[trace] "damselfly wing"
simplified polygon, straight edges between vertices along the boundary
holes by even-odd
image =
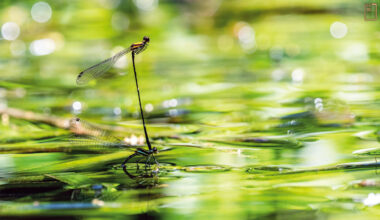
[[[144,37],[142,42],[140,42],[132,44],[129,48],[125,49],[113,56],[99,63],[94,65],[79,73],[79,74],[76,81],[78,85],[84,85],[91,81],[95,79],[97,79],[102,76],[124,55],[132,51],[134,54],[138,54],[145,50],[147,47],[150,40],[148,37]]]
[[[86,146],[94,146],[109,147],[118,148],[135,152],[136,156],[147,156],[155,154],[161,152],[170,150],[172,148],[165,148],[159,151],[155,147],[151,150],[145,150],[138,147],[143,146],[143,138],[139,138],[139,140],[131,141],[127,141],[133,139],[131,138],[119,139],[111,134],[111,132],[103,130],[99,127],[88,122],[82,120],[78,118],[74,118],[70,120],[70,128],[74,134],[69,139],[71,143],[75,145]]]
[[[98,126],[82,120],[78,118],[74,118],[70,120],[70,126],[71,130],[74,134],[69,138],[70,142],[76,145],[99,146],[108,147],[112,147],[135,150],[137,147],[142,145],[143,139],[135,137],[135,141],[125,141],[133,138],[127,138],[124,140],[118,138],[112,135],[113,134],[109,131],[104,130]]]

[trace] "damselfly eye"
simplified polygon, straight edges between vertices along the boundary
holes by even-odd
[[[149,42],[150,40],[150,38],[146,36],[145,35],[143,39],[145,42]]]
[[[158,151],[156,147],[153,147],[153,152],[157,153],[156,152]]]

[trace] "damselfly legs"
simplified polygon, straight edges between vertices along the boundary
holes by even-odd
[[[150,164],[152,157],[154,161],[159,167],[159,164],[154,155],[155,154],[157,153],[157,148],[155,147],[152,148],[154,149],[148,151],[141,148],[137,148],[134,154],[133,154],[126,158],[126,159],[121,165],[125,173],[127,170],[126,163],[133,158],[137,156],[142,156],[146,158],[147,158],[145,164],[145,170],[148,166],[150,169]],[[143,159],[141,158],[136,161],[136,164],[138,170],[139,168],[139,162]]]
[[[92,66],[85,70],[80,73],[79,74],[76,81],[78,85],[84,85],[91,81],[100,77],[110,69],[116,62],[120,58],[127,53],[132,52],[132,60],[134,73],[137,92],[139,102],[139,106],[142,120],[145,138],[148,148],[148,150],[146,150],[139,148],[122,163],[122,166],[125,172],[126,170],[126,165],[128,161],[136,156],[142,156],[148,159],[147,160],[146,164],[149,164],[152,157],[154,161],[158,166],[159,165],[153,154],[158,152],[156,147],[152,148],[147,131],[144,118],[141,101],[140,95],[135,64],[135,55],[140,53],[146,49],[150,40],[148,37],[144,37],[142,41],[133,44],[128,48],[105,60],[97,64]]]
[[[152,150],[146,150],[136,146],[136,143],[128,142],[129,138],[120,139],[112,135],[112,132],[109,130],[105,130],[97,125],[89,123],[78,118],[74,118],[70,120],[70,129],[75,135],[71,136],[70,139],[71,143],[78,146],[84,146],[88,149],[98,149],[100,148],[106,151],[111,151],[117,149],[121,149],[127,151],[134,152],[129,156],[125,160],[121,165],[125,173],[130,176],[127,170],[126,164],[134,159],[137,159],[132,162],[136,162],[136,167],[139,172],[140,170],[139,166],[140,162],[144,162],[145,166],[145,171],[154,163],[159,166],[154,154],[158,153],[157,147],[153,147]]]

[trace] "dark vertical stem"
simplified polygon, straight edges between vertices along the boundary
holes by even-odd
[[[134,72],[136,85],[138,97],[140,109],[143,125],[145,136],[146,142],[148,146],[149,150],[153,150],[152,149],[149,139],[148,134],[146,128],[143,112],[141,101],[139,89],[137,78],[136,70],[135,66],[135,62],[134,57],[135,59],[135,54],[133,50],[132,53],[132,60]]]

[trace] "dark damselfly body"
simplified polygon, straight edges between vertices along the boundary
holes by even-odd
[[[134,43],[128,48],[105,60],[88,68],[80,73],[79,74],[76,81],[78,85],[84,85],[93,80],[99,78],[105,74],[116,62],[119,59],[124,55],[131,52],[134,73],[137,92],[139,103],[140,112],[143,124],[144,133],[148,149],[149,150],[145,150],[141,148],[137,148],[134,154],[131,155],[122,163],[123,169],[126,169],[126,164],[129,160],[138,155],[144,156],[148,158],[147,161],[148,161],[153,157],[156,163],[158,163],[153,154],[157,152],[157,148],[151,146],[145,123],[145,119],[143,113],[138,82],[135,64],[135,55],[140,53],[146,49],[150,41],[149,37],[145,36],[141,42]]]

